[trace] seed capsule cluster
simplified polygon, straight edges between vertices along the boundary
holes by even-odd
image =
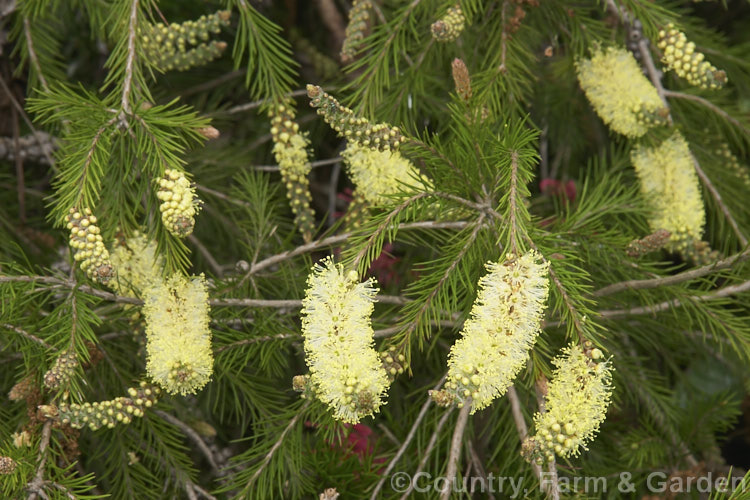
[[[466,20],[462,10],[458,4],[453,7],[449,8],[446,14],[440,19],[431,25],[431,30],[433,38],[439,42],[450,42],[454,41],[460,36],[464,29]]]
[[[173,169],[166,169],[164,178],[159,179],[159,189],[156,196],[161,202],[160,209],[163,222],[169,232],[177,237],[183,238],[192,234],[195,223],[195,216],[200,209],[200,202],[195,196],[195,190],[190,184],[184,173]]]
[[[295,222],[306,242],[311,241],[315,231],[315,215],[311,205],[312,200],[309,187],[308,175],[312,169],[308,155],[309,139],[299,130],[299,126],[294,120],[294,111],[289,105],[279,105],[268,114],[271,119],[271,132],[274,143],[273,153],[279,165],[281,174],[287,190],[287,197],[290,201],[291,209],[295,216]]]
[[[119,423],[128,424],[136,417],[142,417],[145,411],[156,403],[161,392],[159,387],[141,381],[139,388],[128,388],[128,397],[119,397],[112,400],[91,403],[73,404],[63,403],[56,407],[52,406],[39,407],[45,417],[54,419],[64,425],[68,425],[79,430],[87,426],[90,430],[96,430],[102,427],[112,428]]]
[[[372,124],[365,118],[357,117],[351,109],[343,106],[334,98],[324,91],[321,87],[307,84],[307,94],[311,101],[311,106],[317,109],[317,113],[341,136],[365,146],[383,151],[398,148],[403,141],[403,137],[399,129],[383,123]]]
[[[55,390],[68,384],[77,367],[79,366],[79,361],[76,352],[72,349],[62,352],[56,359],[52,367],[44,374],[44,383],[47,388],[51,390]]]
[[[160,23],[145,28],[139,31],[144,50],[150,60],[159,68],[165,71],[174,70],[183,71],[196,66],[202,65],[220,56],[228,45],[221,41],[209,41],[210,35],[219,33],[222,26],[228,26],[231,11],[219,11],[213,14],[201,16],[199,19],[167,25]]]
[[[667,27],[659,32],[659,39],[657,45],[663,52],[662,61],[681,78],[685,79],[692,85],[707,89],[720,89],[727,81],[727,76],[723,70],[719,70],[709,62],[705,60],[705,55],[696,50],[695,43],[687,41],[685,34],[676,29],[671,22]]]
[[[631,257],[639,257],[652,252],[657,251],[664,247],[669,242],[671,234],[668,230],[660,229],[653,233],[644,237],[644,238],[634,240],[630,242],[626,250],[627,255]]]
[[[0,475],[9,475],[14,473],[17,467],[17,463],[12,458],[5,456],[0,456]]]
[[[100,228],[96,225],[97,219],[88,208],[79,211],[77,208],[71,208],[66,216],[67,227],[70,231],[70,238],[69,243],[74,252],[74,258],[89,277],[105,285],[114,277],[115,272],[110,260],[109,253],[103,243]]]
[[[372,8],[372,4],[370,0],[354,0],[351,10],[349,12],[349,21],[345,31],[345,37],[341,51],[341,58],[343,62],[347,62],[355,57],[367,30],[370,17],[370,12]]]

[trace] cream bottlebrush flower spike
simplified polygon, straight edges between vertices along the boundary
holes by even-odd
[[[500,262],[486,264],[489,273],[478,280],[479,292],[472,308],[470,318],[465,322],[461,337],[452,347],[448,361],[448,376],[444,390],[431,392],[433,399],[439,404],[446,406],[455,403],[460,407],[470,401],[473,413],[490,405],[493,400],[503,395],[527,361],[539,331],[548,295],[548,265],[546,261],[540,263],[541,257],[536,251],[530,251],[518,257],[509,254]]]
[[[211,347],[211,339],[208,297],[204,275],[189,278],[176,274],[165,282],[155,283],[144,292],[145,299],[143,310],[146,319],[147,349],[148,356],[147,370],[152,379],[169,393],[192,394],[203,388],[209,380],[213,371],[213,357]]]
[[[140,297],[146,289],[155,283],[161,281],[164,265],[162,256],[158,255],[156,242],[148,239],[144,234],[136,231],[131,237],[116,244],[111,253],[111,261],[117,271],[117,280],[113,280],[109,285],[120,295],[131,297]]]
[[[350,140],[342,154],[358,193],[370,204],[382,204],[387,202],[387,196],[405,189],[406,185],[414,186],[418,191],[426,191],[425,185],[418,172],[411,162],[405,158],[397,151],[379,151],[359,144]]]
[[[169,232],[175,236],[182,238],[192,234],[195,223],[195,216],[200,209],[200,201],[195,196],[195,190],[190,184],[184,173],[173,169],[165,169],[165,176],[158,181],[159,187],[157,197],[161,202],[160,209],[163,222]]]
[[[586,353],[577,344],[573,344],[563,350],[563,355],[553,360],[553,364],[557,367],[549,384],[545,398],[544,413],[536,413],[534,417],[536,435],[524,443],[523,455],[539,464],[553,460],[555,454],[564,458],[578,455],[594,437],[605,418],[612,392],[610,361],[602,359],[604,354],[598,349],[593,349]]]
[[[723,70],[719,70],[709,62],[705,60],[705,55],[697,51],[694,42],[688,42],[684,33],[677,30],[671,22],[665,29],[660,31],[657,45],[663,52],[662,61],[681,78],[685,79],[692,85],[707,89],[720,89],[727,81],[727,76]]]
[[[287,197],[290,201],[292,211],[295,216],[295,221],[306,242],[310,242],[315,232],[315,215],[311,205],[312,198],[310,193],[308,176],[312,168],[309,160],[308,151],[310,142],[306,135],[299,131],[299,126],[294,120],[294,110],[288,105],[279,105],[269,112],[271,119],[271,132],[274,144],[273,153],[279,165],[280,171],[287,190]]]
[[[80,211],[76,208],[71,208],[66,217],[67,227],[70,231],[70,247],[75,250],[74,259],[79,263],[80,267],[89,277],[106,285],[114,277],[115,272],[110,260],[109,253],[103,243],[100,228],[96,225],[97,219],[88,208]]]
[[[630,52],[622,48],[610,47],[606,49],[595,47],[591,58],[578,61],[576,65],[579,83],[596,112],[611,129],[626,136],[636,138],[642,136],[650,128],[656,125],[666,123],[668,112],[664,106],[655,88],[643,74],[640,67]]]
[[[631,159],[640,180],[642,194],[653,210],[649,223],[653,232],[662,229],[671,232],[670,241],[666,248],[673,251],[685,252],[693,241],[700,240],[705,222],[705,211],[700,191],[699,181],[693,165],[688,144],[679,132],[675,132],[672,137],[664,141],[658,147],[636,147],[631,154]]]
[[[302,315],[302,329],[307,364],[310,370],[310,391],[333,410],[334,418],[350,423],[357,423],[362,418],[378,411],[389,385],[388,377],[375,349],[371,319],[376,290],[373,278],[360,283],[356,271],[345,272],[342,265],[336,264],[330,256],[314,266],[308,280],[308,288],[303,302]]]

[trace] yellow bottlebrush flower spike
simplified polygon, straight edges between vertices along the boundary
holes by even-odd
[[[591,58],[578,61],[576,65],[578,78],[580,85],[594,109],[604,122],[613,130],[626,136],[636,138],[642,136],[649,128],[666,122],[668,114],[655,88],[642,72],[638,64],[630,52],[621,48],[611,47],[604,49],[598,47],[593,50]]]
[[[74,259],[79,262],[80,267],[89,277],[98,281],[103,284],[107,284],[114,276],[115,272],[110,260],[109,253],[103,243],[100,228],[96,225],[97,219],[88,208],[79,211],[77,208],[71,208],[66,216],[67,227],[70,231],[70,247],[75,250]]]
[[[380,150],[388,150],[397,148],[403,142],[403,137],[398,128],[383,123],[371,124],[367,119],[356,116],[352,110],[342,105],[334,98],[324,91],[321,87],[307,84],[307,95],[311,99],[310,106],[317,108],[317,113],[341,136],[351,141],[355,141],[364,146],[368,146]]]
[[[140,297],[145,289],[162,279],[163,265],[163,257],[157,254],[157,246],[155,241],[149,240],[143,233],[136,232],[129,238],[115,245],[111,253],[111,261],[117,271],[117,279],[110,284],[119,295],[130,297]]]
[[[161,202],[160,209],[163,222],[169,232],[178,237],[185,237],[192,234],[195,223],[195,216],[200,209],[200,202],[195,196],[195,190],[190,184],[184,173],[173,169],[166,169],[164,178],[159,179],[159,189],[156,195]]]
[[[479,292],[472,308],[470,318],[465,322],[461,337],[452,347],[448,361],[448,376],[444,390],[431,392],[434,400],[445,407],[455,402],[460,407],[470,400],[472,405],[472,413],[488,406],[497,398],[504,394],[526,362],[539,332],[548,294],[548,262],[540,262],[541,256],[534,250],[517,257],[509,253],[504,260],[486,265],[488,273],[479,280]]]
[[[160,23],[139,30],[143,49],[150,61],[163,71],[174,70],[183,71],[195,66],[199,66],[219,57],[227,47],[226,42],[216,41],[208,41],[211,34],[218,34],[223,26],[229,26],[231,11],[219,11],[210,15],[205,15],[194,21],[190,20],[183,23],[174,23],[167,25]]]
[[[195,393],[204,387],[212,375],[213,367],[208,297],[204,275],[189,278],[176,274],[164,282],[155,283],[144,292],[145,298],[143,309],[146,321],[147,343],[146,347],[148,355],[147,370],[152,379],[170,394],[178,393],[182,394]]]
[[[311,241],[315,231],[315,225],[314,212],[311,206],[311,198],[308,176],[312,168],[308,156],[308,148],[310,143],[306,135],[299,131],[299,126],[294,120],[294,111],[289,105],[279,105],[268,114],[271,118],[271,132],[274,143],[273,153],[279,166],[282,177],[287,189],[287,196],[290,201],[296,224],[306,242]]]
[[[593,439],[606,415],[612,391],[610,362],[602,359],[603,355],[599,349],[592,349],[588,356],[578,345],[574,344],[562,350],[564,354],[552,361],[557,367],[549,384],[545,398],[545,412],[534,416],[536,435],[524,444],[524,453],[528,459],[541,463],[552,460],[555,454],[564,458],[578,455],[581,449],[586,450],[586,444]]]
[[[431,30],[433,38],[439,42],[450,42],[454,41],[460,36],[464,29],[466,19],[459,4],[449,8],[446,14],[440,19],[431,25]]]
[[[427,190],[415,167],[397,151],[380,151],[349,141],[346,148],[342,154],[358,193],[370,204],[382,204],[388,201],[386,197],[405,189],[406,185],[410,185],[421,191]]]
[[[44,383],[47,388],[51,390],[55,390],[68,384],[74,372],[79,365],[79,361],[76,352],[71,348],[60,353],[56,359],[53,365],[44,375]]]
[[[310,370],[311,391],[332,409],[336,419],[356,424],[362,418],[378,411],[389,385],[388,377],[374,346],[371,317],[374,307],[373,302],[377,292],[373,278],[360,283],[356,271],[346,272],[329,257],[314,266],[308,280],[308,288],[303,302],[302,315],[302,328],[307,364]]]
[[[131,422],[134,417],[142,417],[147,409],[153,406],[157,401],[161,391],[158,387],[142,382],[138,388],[128,388],[128,397],[119,397],[114,400],[79,404],[71,404],[63,403],[58,406],[48,405],[40,406],[41,413],[47,418],[56,420],[64,425],[68,425],[79,430],[87,426],[90,430],[96,430],[102,427],[113,428],[117,423],[127,424]]]
[[[700,191],[699,181],[693,165],[688,144],[679,132],[675,132],[672,137],[662,142],[659,146],[650,148],[641,146],[635,148],[631,154],[631,159],[641,183],[641,192],[653,209],[649,224],[653,232],[662,229],[671,232],[670,240],[666,248],[672,251],[684,252],[692,241],[700,240],[705,222],[705,211]]]
[[[660,31],[657,45],[663,52],[662,61],[681,78],[685,79],[692,85],[707,89],[719,89],[727,82],[726,72],[718,69],[705,59],[705,55],[697,51],[694,42],[688,42],[685,34],[676,29],[671,22],[665,29]]]
[[[354,58],[368,28],[368,22],[370,18],[370,11],[372,8],[372,4],[370,0],[354,0],[351,8],[349,12],[349,20],[345,32],[345,37],[341,51],[341,58],[343,62],[347,62]]]

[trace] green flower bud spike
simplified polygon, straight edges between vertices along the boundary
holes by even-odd
[[[273,152],[280,169],[296,224],[302,234],[305,241],[310,243],[315,232],[315,215],[311,206],[312,198],[310,193],[308,176],[312,168],[308,156],[309,141],[306,135],[299,130],[299,126],[294,120],[294,110],[288,105],[277,105],[269,114],[271,121],[271,132],[274,144]]]
[[[342,105],[334,98],[325,92],[318,86],[307,84],[307,95],[311,100],[310,106],[317,108],[317,113],[341,136],[365,146],[384,151],[398,148],[404,139],[398,128],[383,123],[371,124],[367,119],[356,116],[352,110]]]

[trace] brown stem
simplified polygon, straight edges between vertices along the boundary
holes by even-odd
[[[456,476],[463,438],[464,431],[467,424],[469,415],[471,408],[471,401],[465,402],[464,406],[460,411],[452,437],[447,469],[445,486],[440,495],[440,500],[448,500],[451,495],[452,487],[455,483]]]

